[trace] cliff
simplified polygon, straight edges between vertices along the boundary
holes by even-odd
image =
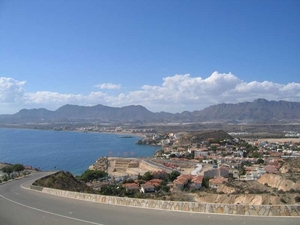
[[[289,191],[292,189],[296,190],[300,190],[300,183],[299,181],[295,182],[291,180],[287,179],[280,175],[272,174],[265,174],[258,179],[258,182],[262,184],[267,184],[267,185],[282,191]]]
[[[216,203],[235,204],[239,204],[260,205],[270,205],[291,204],[297,204],[296,198],[300,195],[298,194],[292,193],[281,195],[259,194],[219,194],[203,193],[194,199],[198,202]]]

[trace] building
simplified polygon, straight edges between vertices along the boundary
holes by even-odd
[[[148,193],[155,192],[155,186],[150,184],[142,184],[140,190],[141,193]]]
[[[209,170],[205,172],[204,173],[204,177],[209,177],[213,178],[220,177],[225,177],[229,175],[229,170],[225,168],[217,168],[219,169],[215,169]]]
[[[125,188],[126,192],[131,193],[137,193],[140,189],[139,185],[135,183],[124,183],[126,184],[121,185]]]
[[[220,186],[225,182],[228,182],[228,178],[220,177],[216,177],[218,178],[210,179],[209,182],[209,187],[215,189],[216,189]]]

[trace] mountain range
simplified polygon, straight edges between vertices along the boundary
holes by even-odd
[[[65,105],[53,111],[42,108],[38,109],[21,109],[18,113],[9,115],[0,115],[0,124],[13,124],[36,123],[56,123],[85,122],[112,123],[148,123],[179,122],[183,123],[188,122],[229,122],[233,123],[238,122],[259,123],[274,122],[300,122],[300,102],[276,101],[269,101],[265,99],[258,99],[251,102],[245,102],[233,104],[219,104],[208,107],[202,110],[190,112],[186,111],[180,113],[152,112],[140,105],[133,105],[122,107],[112,107],[101,105],[89,106]]]

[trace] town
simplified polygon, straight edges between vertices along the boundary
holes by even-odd
[[[151,159],[142,159],[111,157],[100,158],[90,169],[95,170],[107,171],[110,179],[91,180],[86,184],[97,190],[107,190],[107,186],[121,190],[128,196],[161,198],[163,192],[163,199],[176,193],[177,198],[186,200],[190,197],[182,198],[187,193],[208,192],[218,194],[236,194],[240,193],[245,182],[248,186],[246,193],[260,194],[267,193],[275,195],[281,192],[300,192],[299,180],[300,174],[299,166],[300,148],[300,138],[264,139],[245,139],[225,132],[221,130],[200,132],[184,132],[160,134],[150,132],[153,130],[138,130],[142,138],[136,144],[155,145],[162,146]],[[120,191],[111,191],[110,193],[120,195]],[[123,132],[119,127],[117,131],[112,129],[111,132]],[[298,194],[295,201],[289,201],[294,203],[299,201]],[[281,184],[271,182],[279,179]],[[281,196],[281,203],[287,201]]]
[[[221,130],[182,132],[158,132],[151,128],[143,129],[125,129],[121,127],[102,127],[93,126],[89,127],[79,127],[74,130],[82,132],[103,132],[119,134],[123,137],[130,137],[137,134],[141,139],[135,144],[160,146],[161,147],[151,158],[128,158],[127,154],[122,157],[115,157],[111,151],[109,157],[101,157],[84,173],[76,178],[86,185],[77,187],[74,182],[65,183],[68,179],[63,180],[64,185],[58,184],[69,190],[84,190],[88,192],[106,195],[140,198],[148,198],[168,200],[191,201],[212,202],[236,204],[244,203],[249,204],[298,204],[300,200],[300,185],[299,181],[300,175],[300,140],[298,136],[299,132],[283,132],[282,138],[273,139],[265,138],[252,138],[246,137],[244,132],[226,132]],[[15,172],[2,165],[0,176],[1,183],[19,175],[20,171]],[[49,187],[58,188],[56,183],[46,182]],[[70,128],[63,127],[55,130],[70,130]],[[270,195],[278,198],[269,198]]]

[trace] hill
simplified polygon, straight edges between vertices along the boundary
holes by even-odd
[[[47,110],[42,108],[38,109],[21,109],[18,113],[10,115],[0,115],[0,124],[16,124],[39,123],[66,123],[87,122],[110,123],[114,124],[121,123],[136,123],[140,124],[147,123],[172,123],[170,122],[183,123],[210,122],[225,122],[236,123],[240,122],[257,123],[280,122],[300,122],[300,102],[274,101],[268,101],[264,99],[258,99],[252,102],[245,102],[234,104],[220,104],[211,106],[199,111],[177,113],[175,114],[164,112],[159,112],[155,113],[150,111],[141,105],[133,105],[122,107],[112,107],[101,105],[89,106],[65,105],[54,111]]]
[[[267,122],[274,121],[278,122],[293,121],[299,121],[300,117],[300,102],[274,101],[268,101],[264,99],[258,99],[252,102],[246,102],[234,104],[220,104],[208,107],[201,111],[197,112],[200,119],[202,120],[207,121],[228,121],[232,120],[236,121],[259,122]]]
[[[90,188],[84,183],[78,180],[69,172],[60,171],[52,175],[47,176],[35,181],[33,185],[56,189],[72,191],[89,193],[93,193],[93,190]]]
[[[231,139],[232,141],[233,137],[229,135],[229,134],[222,130],[217,130],[215,131],[196,132],[187,133],[180,137],[179,141],[179,145],[190,145],[196,143],[200,143],[209,139],[220,140]]]

